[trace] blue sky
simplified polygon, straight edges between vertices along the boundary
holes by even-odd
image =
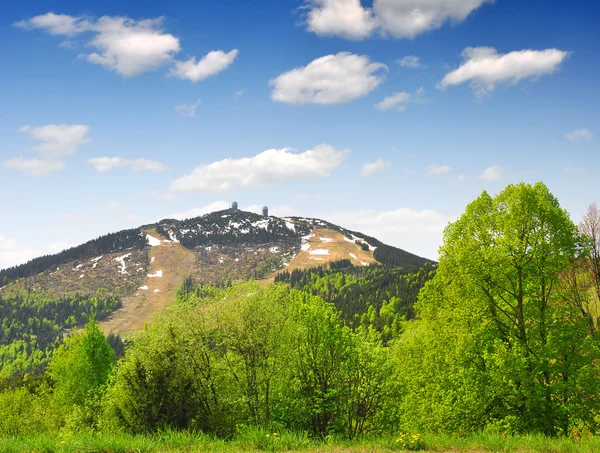
[[[223,207],[232,199],[250,209],[269,204],[272,214],[317,216],[369,234],[413,252],[435,259],[444,225],[462,212],[466,204],[484,190],[495,193],[511,182],[543,180],[576,222],[599,194],[600,93],[597,78],[600,68],[600,5],[593,1],[430,0],[425,8],[419,0],[209,1],[196,2],[4,1],[0,7],[0,168],[0,267],[17,264],[40,254],[51,253],[108,232],[152,222],[171,215],[188,216]]]

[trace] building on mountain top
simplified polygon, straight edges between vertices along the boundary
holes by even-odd
[[[268,208],[267,206],[263,206],[262,211],[263,217],[265,217],[265,218],[269,216],[268,212]]]
[[[236,212],[238,211],[238,205],[237,201],[233,201],[231,205],[231,211]]]

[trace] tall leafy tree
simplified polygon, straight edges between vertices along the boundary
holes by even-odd
[[[598,383],[588,365],[598,352],[588,347],[586,323],[569,304],[564,303],[556,289],[562,274],[584,255],[586,242],[557,200],[541,182],[533,185],[521,184],[508,186],[494,198],[485,192],[467,207],[466,212],[455,222],[446,228],[436,277],[423,288],[417,307],[423,320],[404,340],[403,352],[414,357],[407,369],[407,386],[413,397],[407,399],[408,412],[418,412],[427,427],[441,429],[450,424],[456,429],[467,429],[494,424],[516,430],[550,433],[566,432],[575,420],[590,419],[597,400],[589,400],[585,412],[578,403],[584,387]],[[432,404],[437,397],[442,404]],[[426,347],[435,351],[417,350]]]

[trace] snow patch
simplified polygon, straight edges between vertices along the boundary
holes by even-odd
[[[137,289],[142,290],[147,290],[150,288],[146,285],[140,287]]]
[[[305,243],[301,245],[301,250],[305,252],[308,252],[311,248],[311,247],[309,243]]]
[[[76,270],[80,269],[83,265],[84,264],[80,264],[76,266],[73,270]]]
[[[274,247],[270,247],[269,250],[272,253],[277,253],[279,251],[279,247],[277,246],[272,246]]]
[[[152,292],[157,293],[161,291],[158,289],[156,289]]]
[[[267,230],[270,222],[269,221],[268,219],[264,219],[253,223],[252,225],[255,227],[265,229],[263,230]]]
[[[147,277],[152,278],[159,278],[163,276],[163,272],[162,270],[158,270],[153,274],[147,274]]]
[[[161,245],[161,241],[158,239],[148,234],[146,234],[146,237],[149,244],[152,247]]]
[[[225,260],[223,258],[219,258],[218,261],[222,264],[223,264]]]
[[[122,275],[123,274],[129,273],[126,270],[126,266],[125,259],[132,255],[129,253],[120,257],[114,258],[114,261],[116,261],[120,263],[121,267],[120,271]]]
[[[292,222],[285,220],[286,228],[290,230],[295,232],[295,224],[292,223]]]
[[[155,261],[155,257],[151,257],[151,259],[150,263],[153,263]]]
[[[84,276],[83,272],[79,277],[79,279],[83,278]]]
[[[329,255],[329,250],[327,249],[315,249],[317,250],[313,250],[309,251],[309,254],[312,255]]]
[[[325,243],[329,243],[334,241],[333,240],[332,238],[320,237],[320,240]]]
[[[358,257],[353,253],[349,253],[349,255],[353,258],[358,261]]]
[[[95,263],[97,263],[101,258],[102,260],[103,256],[99,256],[99,257],[94,258],[91,260],[89,261]]]

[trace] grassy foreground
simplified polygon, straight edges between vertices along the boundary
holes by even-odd
[[[165,453],[200,452],[222,453],[245,452],[270,452],[337,453],[357,453],[419,450],[425,452],[463,452],[473,453],[480,452],[557,453],[562,452],[591,453],[600,451],[600,438],[587,438],[576,441],[570,438],[550,438],[538,435],[508,436],[492,433],[474,434],[463,438],[441,435],[425,436],[421,439],[408,434],[403,437],[368,439],[352,442],[334,439],[328,439],[320,442],[311,439],[305,434],[287,432],[279,433],[269,433],[265,431],[249,431],[227,441],[200,434],[166,431],[146,436],[137,436],[125,434],[110,434],[67,436],[58,436],[43,434],[35,436],[6,438],[0,439],[0,452],[4,453],[39,452],[65,452],[142,453],[158,452]]]

